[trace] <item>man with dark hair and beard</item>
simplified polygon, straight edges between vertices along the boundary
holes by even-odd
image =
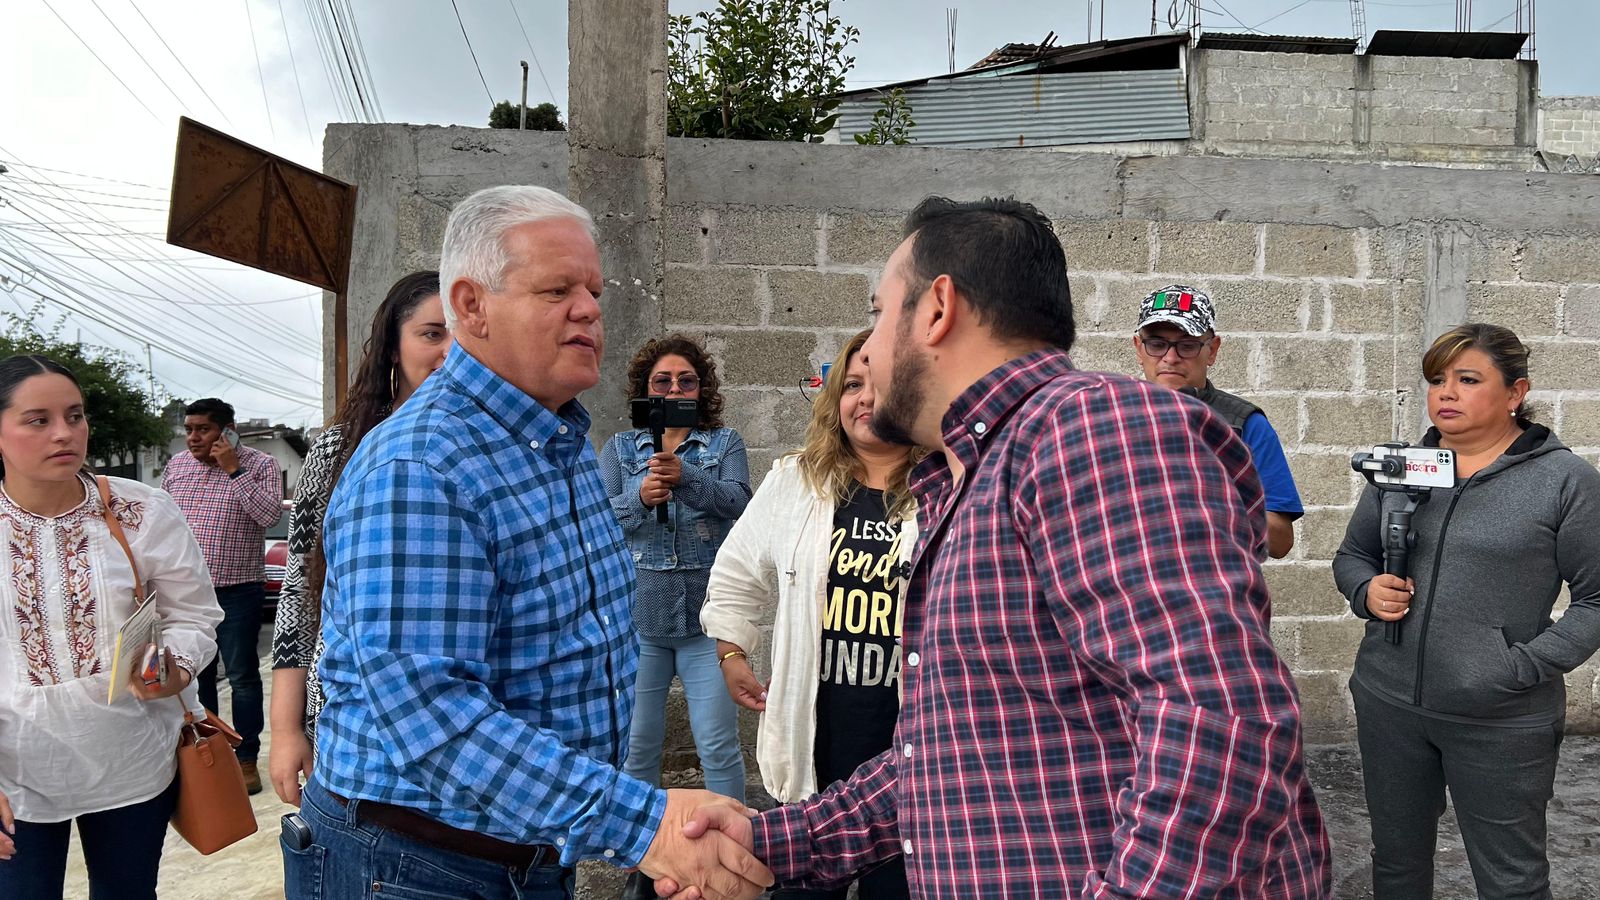
[[[904,604],[904,701],[892,747],[817,797],[746,820],[733,811],[702,809],[686,827],[691,835],[713,827],[748,843],[781,882],[828,886],[901,853],[914,897],[1089,897],[1324,898],[1331,890],[1328,840],[1304,767],[1299,703],[1291,676],[1268,636],[1268,594],[1257,559],[1266,539],[1262,490],[1245,443],[1210,409],[1146,381],[1074,369],[1067,356],[1074,334],[1065,258],[1049,220],[1028,204],[1008,199],[959,202],[930,197],[911,214],[872,300],[877,327],[863,350],[878,400],[871,426],[884,438],[934,449],[912,474],[923,539]]]

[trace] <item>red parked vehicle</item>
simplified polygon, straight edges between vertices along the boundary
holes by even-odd
[[[265,532],[265,602],[264,609],[269,612],[275,610],[285,573],[288,551],[287,541],[289,522],[294,505],[294,500],[283,500],[281,515],[277,522],[267,528]]]

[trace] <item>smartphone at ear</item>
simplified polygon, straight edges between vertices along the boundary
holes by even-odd
[[[223,428],[222,436],[232,448],[238,449],[240,445],[240,437],[236,430],[231,427]]]

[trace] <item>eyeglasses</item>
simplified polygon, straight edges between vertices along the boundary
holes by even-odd
[[[697,390],[700,385],[700,380],[695,374],[685,374],[675,377],[671,374],[661,373],[651,377],[649,381],[649,387],[656,394],[666,394],[672,391],[675,382],[680,391],[687,393]]]
[[[1187,359],[1192,359],[1198,356],[1208,342],[1200,340],[1185,340],[1173,341],[1157,338],[1140,338],[1141,345],[1146,355],[1153,359],[1159,359],[1163,357],[1172,349],[1176,349],[1180,358]]]

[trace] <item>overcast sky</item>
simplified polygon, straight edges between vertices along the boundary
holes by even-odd
[[[28,310],[41,293],[57,299],[46,307],[46,324],[65,317],[64,334],[127,351],[142,363],[149,345],[158,382],[180,398],[218,394],[234,403],[241,415],[305,425],[320,422],[320,294],[298,283],[164,245],[165,211],[177,118],[183,114],[317,169],[325,124],[352,120],[349,101],[334,88],[318,38],[330,5],[312,0],[6,0],[7,51],[0,58],[0,163],[11,168],[0,180],[0,266],[0,311]],[[528,102],[554,101],[566,113],[566,0],[458,0],[460,24],[449,0],[331,0],[353,12],[360,41],[351,54],[365,61],[384,121],[483,126],[492,100],[517,100],[522,58],[535,65]],[[938,73],[946,69],[946,5],[958,9],[957,62],[968,66],[1000,43],[1037,41],[1053,29],[1063,45],[1086,38],[1085,0],[944,0],[834,0],[836,13],[862,31],[849,86],[862,87]],[[1600,94],[1600,71],[1592,49],[1600,35],[1600,4],[1592,0],[1544,0],[1537,5],[1542,90],[1545,95]],[[1349,36],[1349,0],[1204,0],[1203,24],[1209,31],[1254,27],[1275,34]],[[1450,30],[1454,26],[1455,0],[1366,0],[1368,33],[1385,28]],[[1106,38],[1150,33],[1148,0],[1105,0]],[[1473,29],[1510,31],[1517,0],[1474,0]],[[673,2],[675,14],[711,8],[714,1]],[[1162,20],[1173,0],[1157,0]]]

